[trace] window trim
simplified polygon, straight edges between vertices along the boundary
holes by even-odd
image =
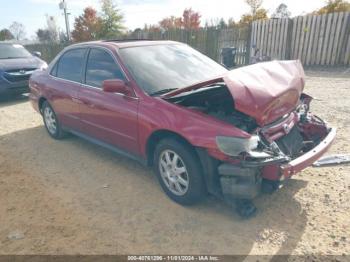
[[[59,58],[58,61],[54,63],[49,73],[49,75],[56,77],[57,75],[58,66]],[[53,74],[53,71],[57,72],[55,73],[57,74]]]
[[[102,47],[98,46],[90,46],[88,49],[85,60],[83,68],[83,78],[82,85],[87,87],[91,87],[95,89],[102,90],[102,88],[86,84],[86,77],[88,61],[90,54],[93,49],[99,49],[110,55],[110,56],[116,65],[119,69],[124,79],[120,79],[126,82],[129,82],[129,80],[126,75],[119,63],[111,51],[107,48]]]
[[[103,89],[92,86],[85,84],[85,77],[83,82],[78,82],[58,77],[51,74],[52,71],[55,64],[59,63],[60,60],[63,55],[67,52],[71,50],[78,49],[86,49],[86,52],[84,56],[83,74],[82,77],[84,77],[86,69],[87,61],[87,57],[88,51],[92,48],[99,48],[104,50],[108,52],[112,57],[115,62],[120,68],[122,73],[125,78],[126,83],[130,83],[130,80],[122,66],[120,66],[120,64],[118,60],[111,50],[107,48],[102,46],[90,45],[85,45],[83,46],[71,47],[66,50],[62,51],[62,54],[61,54],[53,60],[54,64],[53,62],[52,67],[50,63],[50,70],[48,74],[51,78],[64,81],[71,83],[77,84],[85,88],[89,88],[103,92]],[[138,100],[139,98],[134,90],[133,91],[134,95],[132,96],[128,96],[128,98]],[[122,96],[126,96],[125,95],[117,93],[113,93],[113,94]]]
[[[88,49],[88,48],[80,46],[78,47],[66,49],[58,58],[52,66],[48,75],[54,78],[78,84],[82,84],[82,79],[83,75],[82,75],[84,68],[84,67],[86,60],[86,56]],[[83,56],[83,65],[80,76],[81,77],[81,81],[79,82],[60,77],[57,76],[58,71],[60,62],[62,57],[67,53],[71,51],[77,50],[80,49],[81,49],[85,51],[84,55]],[[52,72],[57,64],[56,75],[53,75]]]

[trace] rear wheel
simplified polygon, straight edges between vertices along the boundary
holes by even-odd
[[[192,148],[174,139],[164,139],[157,145],[154,156],[154,169],[163,190],[173,201],[183,205],[189,205],[200,201],[205,194],[205,186],[202,175],[202,170],[199,161]]]
[[[63,131],[55,113],[53,109],[47,101],[45,101],[42,106],[42,113],[45,126],[47,131],[51,137],[55,139],[59,139],[63,138],[66,133]]]

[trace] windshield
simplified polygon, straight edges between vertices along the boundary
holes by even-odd
[[[14,44],[0,44],[0,59],[5,59],[24,58],[30,57],[32,56],[22,45]]]
[[[228,70],[211,59],[190,47],[182,44],[165,44],[162,45],[130,47],[120,49],[120,54],[123,61],[139,86],[147,93],[151,95],[163,93],[172,90],[189,86],[199,82],[205,81],[219,76]]]

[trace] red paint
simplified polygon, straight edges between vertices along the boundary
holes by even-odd
[[[173,96],[186,91],[197,89],[201,87],[222,81],[224,81],[234,99],[236,109],[256,119],[257,123],[261,126],[271,123],[294,109],[298,103],[304,87],[304,72],[300,61],[273,61],[266,63],[261,63],[243,67],[230,71],[225,75],[178,90],[166,94],[165,97]]]
[[[112,79],[110,80],[104,80],[102,86],[103,91],[106,92],[113,93],[117,93],[122,94],[128,96],[133,96],[135,95],[132,89],[128,87],[124,80],[116,79]]]
[[[235,99],[235,108],[240,111],[255,118],[259,125],[263,126],[272,122],[284,115],[295,109],[304,86],[304,72],[299,61],[275,61],[266,63],[260,63],[230,71],[230,73],[223,78],[228,87],[232,95]]]
[[[60,122],[64,126],[93,137],[130,152],[143,158],[147,158],[146,145],[151,135],[157,131],[169,131],[181,136],[195,147],[205,148],[211,156],[222,161],[238,164],[236,161],[220,152],[216,144],[216,136],[228,136],[248,138],[252,135],[232,125],[221,121],[202,113],[179,106],[166,101],[160,97],[152,97],[146,94],[135,82],[118,55],[118,47],[135,46],[150,44],[155,45],[165,42],[150,41],[117,43],[113,42],[90,42],[79,46],[100,46],[108,49],[116,59],[130,81],[125,85],[111,81],[105,83],[105,91],[69,81],[53,77],[48,74],[49,70],[35,72],[30,80],[31,93],[30,98],[34,108],[39,111],[38,103],[41,98],[46,98],[55,111]],[[258,124],[263,126],[294,110],[304,85],[303,73],[300,63],[293,61],[286,61],[257,64],[231,71],[226,75],[166,94],[171,96],[220,81],[225,81],[234,99],[236,109],[255,118]],[[328,145],[294,166],[284,165],[282,169],[282,173],[298,171],[312,163],[311,161],[320,156],[329,147]],[[284,134],[281,130],[284,124],[294,125],[296,121],[296,114],[291,114],[282,124],[266,130],[265,135],[267,139],[274,140]],[[274,180],[278,179],[277,173],[278,166],[268,166],[263,169],[263,176]],[[113,93],[117,88],[123,94]]]
[[[295,159],[286,164],[281,165],[281,174],[285,177],[289,177],[311,165],[312,164],[318,159],[329,149],[335,138],[336,133],[335,129],[332,129],[319,145],[312,149],[310,151]]]
[[[269,180],[279,180],[280,178],[281,173],[280,172],[280,166],[275,164],[273,165],[268,165],[263,167],[261,173],[262,177],[263,177]]]
[[[116,58],[129,79],[128,86],[134,92],[129,96],[105,92],[101,89],[94,88],[53,77],[48,74],[49,70],[45,71],[35,72],[30,80],[32,103],[36,103],[40,97],[46,98],[54,109],[62,125],[104,141],[145,158],[147,141],[154,132],[161,130],[167,130],[178,134],[195,146],[211,149],[217,149],[215,140],[218,135],[248,138],[251,135],[233,126],[198,112],[191,111],[166,101],[161,98],[148,96],[136,83],[120,59],[117,52],[117,44],[112,42],[95,42],[90,45],[102,46],[110,50]],[[37,104],[33,107],[38,110]],[[130,46],[136,44],[130,42]],[[125,47],[126,43],[120,44]],[[35,92],[33,86],[37,87]]]
[[[297,122],[298,121],[298,117],[296,113],[292,112],[290,115],[278,123],[274,125],[266,127],[261,130],[261,132],[264,136],[266,140],[270,142],[270,143],[285,135],[289,133],[289,132]]]

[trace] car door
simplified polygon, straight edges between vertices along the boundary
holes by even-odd
[[[84,82],[79,93],[79,98],[82,103],[80,105],[80,113],[82,125],[84,133],[103,142],[107,143],[134,154],[138,154],[138,129],[137,120],[138,98],[133,96],[128,96],[116,93],[110,93],[102,91],[102,81],[109,79],[120,79],[127,81],[118,64],[115,58],[111,52],[103,48],[95,48],[89,50],[86,61]]]
[[[80,131],[81,124],[80,126],[79,106],[78,93],[82,83],[84,62],[86,53],[88,49],[86,48],[77,48],[68,50],[62,55],[53,67],[50,73],[51,77],[47,85],[50,87],[50,101],[62,125],[71,129]]]

